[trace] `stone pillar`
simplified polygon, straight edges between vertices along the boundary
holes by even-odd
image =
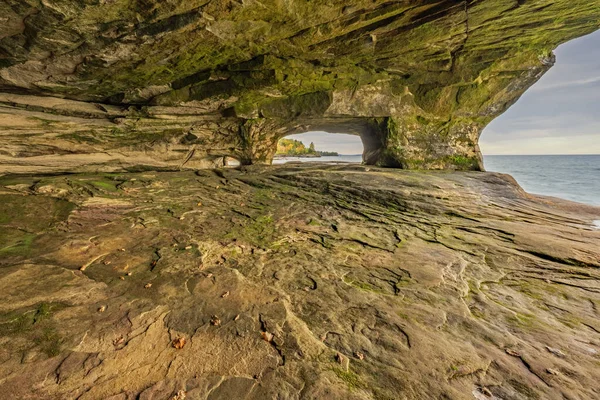
[[[272,161],[277,149],[277,143],[281,135],[282,128],[273,121],[266,119],[261,118],[257,119],[245,120],[240,123],[239,130],[240,149],[236,155],[239,158],[241,165],[271,165]]]
[[[407,169],[438,169],[483,171],[483,162],[478,143],[479,135],[485,125],[471,120],[451,120],[445,123],[434,121],[428,121],[422,118],[411,116],[407,118],[390,117],[374,119],[372,125],[372,131],[368,134],[363,135],[363,142],[365,146],[364,160],[366,164]]]

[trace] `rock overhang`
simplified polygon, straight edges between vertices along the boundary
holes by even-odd
[[[63,171],[70,163],[63,155],[111,154],[94,160],[95,168],[116,168],[133,165],[207,167],[217,165],[224,156],[234,156],[246,163],[270,163],[278,138],[314,126],[327,126],[334,131],[346,128],[364,138],[366,163],[406,168],[445,169],[483,169],[477,142],[483,128],[515,102],[555,62],[551,50],[561,43],[598,29],[600,18],[600,1],[548,0],[498,2],[490,0],[391,2],[387,1],[317,2],[268,0],[263,2],[151,1],[78,2],[62,0],[37,3],[9,1],[2,6],[9,22],[0,29],[0,124],[6,140],[0,161],[6,171],[25,165],[40,171],[60,165]],[[72,164],[73,170],[90,166],[82,162]]]

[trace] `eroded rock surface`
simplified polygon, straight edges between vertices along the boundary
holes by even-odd
[[[599,208],[533,197],[523,192],[509,176],[497,174],[393,171],[361,166],[325,165],[286,166],[191,172],[154,172],[1,178],[0,185],[0,392],[4,398],[37,399],[485,399],[595,399],[600,395],[600,232],[591,226],[600,216]]]
[[[288,134],[315,130],[360,134],[365,146],[364,159],[367,164],[417,169],[482,169],[478,140],[483,128],[512,104],[554,64],[553,48],[566,41],[592,32],[600,27],[600,0],[404,0],[309,0],[218,0],[85,0],[4,0],[0,7],[0,172],[120,171],[142,166],[196,168],[219,166],[227,155],[238,158],[243,164],[271,163],[277,140]]]

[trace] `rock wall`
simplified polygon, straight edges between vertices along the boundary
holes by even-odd
[[[477,142],[483,128],[503,112],[554,63],[553,48],[566,41],[592,32],[600,27],[600,0],[431,1],[390,1],[376,0],[330,1],[273,0],[253,1],[53,0],[39,1],[5,0],[0,6],[0,130],[0,173],[128,169],[143,166],[197,168],[219,165],[227,155],[235,157],[245,164],[270,162],[278,139],[288,134],[314,129],[359,134],[365,145],[364,162],[383,166],[438,169],[483,169]]]

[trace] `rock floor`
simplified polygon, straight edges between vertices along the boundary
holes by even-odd
[[[414,172],[345,165],[290,165],[192,172],[152,172],[0,178],[0,390],[3,398],[20,399],[472,399],[600,399],[600,233],[591,222],[600,219],[600,209],[526,194],[506,175],[484,173]]]

